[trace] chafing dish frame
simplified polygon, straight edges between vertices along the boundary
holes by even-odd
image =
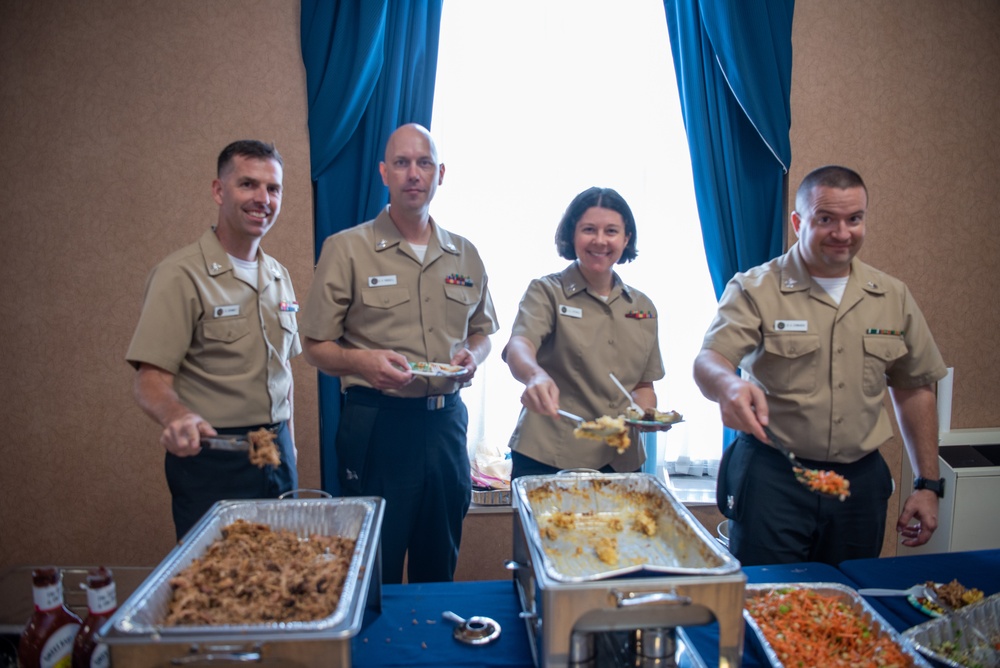
[[[114,664],[132,666],[159,666],[240,663],[253,660],[268,666],[303,667],[321,665],[350,667],[350,639],[360,631],[366,614],[381,613],[381,573],[380,534],[385,502],[379,496],[324,499],[286,499],[230,500],[217,502],[100,629],[99,640],[109,646]],[[237,519],[265,523],[273,529],[290,529],[302,539],[314,534],[347,536],[357,541],[339,601],[334,612],[323,620],[240,625],[162,626],[172,591],[168,581],[194,561],[220,536],[223,528]]]
[[[719,666],[737,668],[741,665],[745,627],[742,615],[746,577],[736,559],[724,552],[711,535],[659,480],[647,474],[604,474],[584,472],[551,476],[527,476],[513,480],[512,502],[516,510],[514,517],[513,558],[507,565],[514,573],[514,582],[526,624],[533,657],[537,666],[547,668],[570,666],[572,634],[703,625],[716,621],[719,629]],[[709,552],[719,556],[723,564],[704,575],[684,568],[676,572],[642,570],[610,571],[607,577],[572,579],[552,578],[526,493],[526,487],[541,484],[543,478],[556,479],[565,484],[569,475],[587,479],[596,476],[605,481],[634,480],[640,476],[647,478],[643,484],[663,494],[677,519],[685,523],[692,534],[700,538]]]

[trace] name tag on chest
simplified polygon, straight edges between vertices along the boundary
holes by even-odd
[[[238,316],[240,312],[240,305],[226,305],[224,306],[219,306],[214,309],[214,317],[216,318]]]
[[[776,320],[774,324],[774,329],[777,331],[804,332],[808,331],[808,321],[804,320]]]
[[[559,305],[559,314],[563,316],[571,317],[576,318],[582,318],[583,314],[582,309],[565,305]]]
[[[393,286],[397,284],[397,275],[385,275],[383,276],[370,276],[368,279],[368,287]]]

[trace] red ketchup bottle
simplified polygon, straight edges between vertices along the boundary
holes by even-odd
[[[111,665],[110,658],[110,651],[106,644],[97,642],[97,632],[117,608],[117,597],[112,572],[104,566],[89,570],[86,581],[88,608],[88,615],[76,635],[72,656],[72,668],[107,668]]]
[[[32,571],[34,612],[20,637],[18,649],[18,668],[70,668],[71,658],[74,640],[81,623],[80,618],[69,610],[64,603],[61,571],[53,567],[36,568]]]

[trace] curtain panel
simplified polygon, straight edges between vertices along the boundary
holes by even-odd
[[[785,178],[791,160],[790,137],[791,30],[794,0],[664,0],[665,11],[693,171],[696,198],[710,272],[717,299],[733,275],[783,253]]]
[[[389,199],[378,170],[389,135],[399,126],[412,121],[430,128],[437,60],[442,0],[301,0],[301,42],[307,83],[309,136],[313,190],[315,256],[317,260],[326,237],[375,217]],[[339,496],[335,442],[340,413],[340,380],[319,373],[321,483],[324,490]]]

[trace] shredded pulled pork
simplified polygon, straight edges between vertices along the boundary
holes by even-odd
[[[248,438],[250,443],[249,457],[250,463],[261,469],[269,465],[276,468],[281,464],[280,455],[275,440],[275,434],[267,429],[262,428],[248,434]]]
[[[222,538],[214,542],[205,553],[170,581],[174,593],[165,622],[166,626],[189,625],[252,624],[295,621],[312,621],[324,618],[333,613],[338,603],[356,541],[347,537],[311,535],[307,540],[299,539],[293,532],[286,530],[272,531],[268,525],[239,519],[222,529]]]

